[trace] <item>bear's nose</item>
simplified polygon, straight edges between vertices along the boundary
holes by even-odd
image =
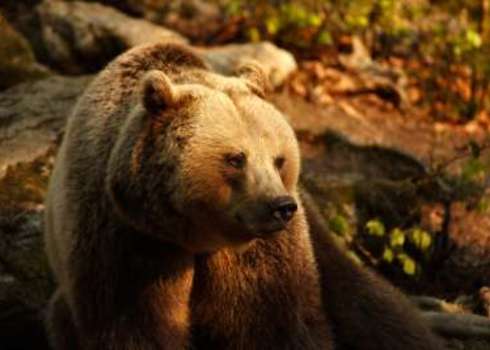
[[[277,219],[282,222],[286,222],[290,221],[297,209],[297,205],[293,197],[289,196],[281,196],[276,198],[270,203],[270,207],[272,211],[272,215]]]

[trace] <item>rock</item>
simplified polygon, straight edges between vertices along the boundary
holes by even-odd
[[[153,22],[176,30],[184,35],[192,41],[201,43],[208,42],[216,33],[221,32],[224,19],[222,11],[217,2],[212,2],[201,0],[175,0],[171,2],[159,2],[159,5],[153,7],[147,6],[143,14],[143,17]],[[158,10],[158,6],[167,5],[167,11]]]
[[[29,307],[34,309],[43,307],[52,291],[53,283],[46,258],[43,252],[42,243],[42,211],[36,211],[17,213],[8,213],[4,208],[0,208],[0,231],[2,235],[0,242],[0,254],[2,261],[0,268],[0,302],[6,299],[23,302]]]
[[[22,83],[5,91],[0,93],[0,289],[0,339],[7,339],[18,334],[31,334],[36,339],[40,338],[40,333],[35,330],[41,325],[36,314],[45,304],[52,291],[53,286],[45,256],[42,249],[42,219],[43,203],[48,180],[52,167],[54,149],[63,131],[66,120],[76,100],[90,81],[90,77],[65,77],[54,76],[32,83]],[[34,348],[21,346],[17,348]]]
[[[5,175],[8,167],[24,162],[30,162],[45,155],[52,146],[62,131],[67,117],[76,100],[90,80],[90,77],[66,77],[55,76],[32,83],[23,83],[0,93],[0,179]]]
[[[483,312],[489,319],[490,317],[490,287],[482,287],[479,292],[479,296],[481,301]]]
[[[42,350],[49,349],[43,327],[43,310],[49,297],[52,293],[54,286],[42,246],[41,212],[6,212],[3,201],[0,210],[0,253],[1,260],[0,267],[0,339],[2,339],[2,349],[37,349]]]
[[[265,69],[271,81],[272,85],[276,87],[283,83],[288,76],[298,67],[292,54],[280,48],[269,42],[259,42],[261,43],[233,44],[218,47],[206,48],[199,48],[198,51],[211,66],[215,70],[221,74],[228,75],[232,74],[237,65],[248,60],[254,60],[259,62]]]
[[[22,83],[0,93],[0,339],[2,339],[2,349],[49,349],[42,325],[42,311],[53,290],[54,286],[42,246],[42,217],[44,196],[54,157],[55,141],[60,139],[66,120],[76,100],[90,81],[90,77],[65,77],[54,76],[32,83]]]
[[[359,37],[354,36],[352,39],[352,51],[347,54],[340,54],[339,59],[340,63],[345,67],[349,69],[356,70],[360,70],[369,69],[374,63],[368,50],[362,42]]]
[[[101,68],[114,57],[127,49],[140,44],[151,42],[164,42],[187,43],[187,39],[172,31],[143,20],[132,18],[112,8],[96,3],[87,3],[78,1],[66,2],[51,0],[46,0],[36,7],[42,44],[37,55],[46,62],[62,72],[71,73],[95,72]]]
[[[157,22],[161,21],[171,9],[171,8],[175,7],[174,3],[178,1],[145,0],[101,0],[97,1],[105,4],[119,9],[124,12],[134,16],[141,17]]]
[[[3,40],[0,40],[0,70],[0,91],[23,81],[40,79],[50,74],[49,70],[36,62],[33,52],[28,42],[23,36],[13,29],[7,21],[0,16],[0,36]]]
[[[339,55],[339,61],[345,68],[356,76],[358,81],[358,87],[354,90],[349,92],[354,94],[359,93],[374,93],[381,98],[389,101],[398,108],[403,109],[409,106],[409,100],[406,93],[408,80],[402,69],[394,67],[385,66],[373,60],[372,59],[367,49],[358,37],[352,37],[352,52],[348,54],[343,54]]]
[[[223,5],[215,1],[199,0],[174,0],[170,1],[152,0],[99,0],[99,2],[115,7],[124,12],[137,17],[141,17],[154,23],[175,29],[194,42],[204,42],[214,34],[218,32],[223,23],[224,18],[222,9]]]

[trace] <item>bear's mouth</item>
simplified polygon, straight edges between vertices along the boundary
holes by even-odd
[[[283,221],[279,220],[271,220],[273,221],[255,223],[247,222],[246,223],[240,215],[236,215],[237,221],[244,227],[245,235],[252,239],[259,238],[268,238],[277,234],[283,231],[287,230],[287,223]]]
[[[269,224],[265,227],[261,228],[258,229],[256,233],[260,236],[266,236],[281,232],[283,231],[287,228],[285,223],[280,222],[276,222],[276,223]]]

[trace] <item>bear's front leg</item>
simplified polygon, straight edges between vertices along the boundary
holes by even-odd
[[[133,255],[123,254],[119,258],[91,265],[86,259],[79,274],[79,278],[74,285],[74,314],[77,323],[81,348],[85,350],[148,350],[152,349],[165,350],[187,349],[189,340],[189,301],[194,271],[192,256],[183,255],[171,248],[163,250],[157,245],[149,250],[141,250],[133,245]],[[96,268],[100,263],[115,264],[111,274],[104,273],[106,269]]]
[[[54,350],[69,349],[76,350],[80,349],[78,342],[76,329],[71,312],[60,289],[58,289],[52,296],[47,308],[45,323],[49,341]]]

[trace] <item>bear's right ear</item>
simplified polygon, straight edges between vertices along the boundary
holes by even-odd
[[[146,109],[151,112],[157,112],[167,107],[174,106],[178,100],[178,94],[173,84],[165,73],[159,70],[151,70],[144,76],[143,80],[141,96],[142,103],[145,108]]]

